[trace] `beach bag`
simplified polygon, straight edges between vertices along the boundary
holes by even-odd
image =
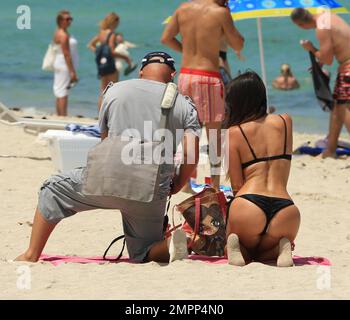
[[[101,43],[101,45],[96,48],[95,55],[95,60],[97,65],[98,73],[99,76],[103,76],[107,75],[112,74],[117,71],[116,70],[115,61],[113,56],[112,51],[109,45],[109,40],[113,33],[114,32],[110,32],[107,37],[105,41],[106,42]]]
[[[56,56],[56,52],[55,47],[53,43],[50,43],[46,52],[43,59],[42,66],[42,70],[47,71],[49,71],[53,72],[54,70],[54,64]]]
[[[188,245],[188,249],[199,255],[214,256],[223,256],[226,243],[226,226],[227,202],[223,192],[218,192],[213,188],[206,188],[201,192],[187,199],[181,203],[175,206],[176,210],[181,213],[185,220],[181,227],[186,232],[187,236],[191,239]]]
[[[132,200],[142,202],[151,202],[158,192],[159,184],[160,168],[164,160],[165,148],[164,144],[165,138],[164,133],[159,141],[144,141],[133,137],[117,136],[108,137],[91,149],[88,154],[87,164],[83,179],[83,186],[82,191],[84,195],[99,196],[111,196],[126,200]],[[164,92],[161,105],[162,113],[160,121],[160,129],[166,129],[167,125],[169,111],[174,106],[177,95],[177,86],[173,83],[168,83]]]

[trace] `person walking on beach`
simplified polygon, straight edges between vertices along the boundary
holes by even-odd
[[[231,203],[227,220],[227,255],[229,264],[242,266],[252,261],[265,262],[271,260],[277,260],[277,266],[286,267],[293,265],[292,254],[292,244],[297,234],[300,222],[300,214],[298,209],[294,204],[286,188],[291,166],[292,142],[292,119],[288,114],[274,115],[267,113],[267,101],[265,84],[255,72],[247,72],[234,79],[228,86],[226,100],[228,110],[224,125],[227,130],[226,151],[225,156],[228,174],[235,197]]]
[[[298,89],[300,86],[296,78],[294,77],[290,67],[288,64],[282,64],[280,70],[280,76],[279,76],[275,79],[274,80],[272,84],[275,89],[282,90],[289,90]]]
[[[118,26],[120,22],[120,16],[113,12],[107,15],[100,23],[100,30],[98,35],[92,38],[88,45],[89,49],[96,53],[96,61],[98,69],[98,76],[101,80],[100,89],[100,94],[98,104],[98,109],[100,109],[101,105],[102,98],[101,94],[110,82],[116,82],[119,80],[119,76],[118,71],[115,66],[114,58],[120,58],[125,60],[128,64],[131,69],[132,65],[132,62],[129,56],[115,51],[116,45],[116,35],[115,31]]]
[[[198,163],[200,127],[195,107],[189,98],[178,94],[174,105],[168,113],[167,130],[171,135],[166,134],[164,144],[166,153],[170,150],[176,150],[177,145],[182,141],[185,147],[183,161],[176,175],[174,175],[174,165],[167,163],[161,164],[159,179],[159,188],[152,201],[145,202],[116,198],[112,196],[90,196],[82,193],[85,168],[80,168],[51,177],[45,181],[40,190],[38,204],[35,214],[29,248],[15,260],[34,262],[38,260],[51,233],[60,221],[79,212],[97,209],[120,209],[122,216],[124,232],[129,256],[134,262],[144,262],[148,261],[167,262],[187,257],[187,245],[185,233],[181,230],[176,230],[169,239],[164,240],[163,226],[166,203],[169,193],[177,193],[187,181]],[[167,83],[172,82],[175,75],[174,59],[164,52],[152,52],[143,57],[141,69],[139,74],[140,78],[120,82],[108,87],[103,96],[103,101],[99,119],[102,140],[108,137],[122,136],[128,138],[131,132],[137,132],[142,140],[147,141],[159,132],[163,112],[160,105]],[[187,149],[187,144],[192,144]]]
[[[234,26],[231,15],[227,6],[228,1],[222,0],[194,0],[180,5],[173,15],[165,29],[161,38],[161,42],[174,50],[182,53],[182,60],[178,83],[180,92],[191,97],[195,103],[201,124],[205,125],[209,143],[209,154],[213,187],[219,190],[220,180],[220,171],[221,123],[225,116],[224,97],[224,87],[219,70],[219,53],[221,45],[221,40],[225,37],[228,45],[239,53],[243,49],[244,39]],[[179,33],[182,37],[181,43],[176,37]],[[213,134],[217,136],[214,142],[210,138]]]
[[[325,157],[336,157],[336,150],[339,136],[344,123],[350,134],[350,25],[337,15],[327,10],[325,12],[317,14],[312,14],[307,10],[303,8],[295,8],[291,14],[292,21],[298,26],[303,29],[316,29],[316,35],[320,44],[320,49],[317,49],[310,41],[306,40],[301,41],[301,44],[305,50],[314,54],[321,64],[332,65],[334,57],[339,65],[338,70],[338,74],[333,94],[335,103],[331,112],[327,147],[321,156]]]
[[[56,111],[58,116],[67,116],[68,100],[68,96],[69,90],[78,80],[76,69],[78,62],[77,40],[67,32],[73,20],[69,11],[63,10],[58,13],[56,20],[57,28],[53,37],[53,42],[55,46],[55,51],[56,53],[54,63],[54,76],[53,91],[56,98]]]

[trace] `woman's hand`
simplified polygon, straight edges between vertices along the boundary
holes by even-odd
[[[77,82],[79,80],[75,71],[71,71],[70,74],[71,82]]]

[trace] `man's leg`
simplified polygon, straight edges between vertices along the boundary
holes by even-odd
[[[177,260],[187,259],[188,255],[187,246],[187,240],[185,232],[182,230],[175,230],[169,238],[159,242],[155,243],[150,249],[146,257],[145,261],[150,262],[148,261],[153,261],[163,263],[168,263]]]
[[[82,183],[83,168],[79,168],[68,172],[52,176],[43,183],[39,195],[38,205],[35,213],[29,247],[24,253],[16,258],[16,260],[37,262],[51,233],[59,221],[80,212],[104,207],[105,199],[98,202],[92,197],[86,196],[81,193]],[[115,207],[113,205],[105,208],[110,208]]]
[[[214,122],[210,123],[207,123],[205,127],[206,127],[206,131],[208,139],[209,149],[209,157],[210,167],[211,173],[212,185],[215,189],[219,190],[220,184],[221,160],[221,122]]]
[[[344,107],[344,123],[346,127],[349,134],[350,134],[350,102],[349,104],[345,104]]]
[[[46,221],[43,217],[41,213],[38,208],[37,208],[35,213],[30,241],[29,248],[22,254],[15,259],[17,261],[22,261],[37,262],[50,235],[54,228],[55,228],[56,224],[51,224]]]
[[[323,152],[322,157],[324,158],[331,157],[335,157],[336,155],[336,151],[338,140],[344,121],[345,110],[344,109],[344,105],[341,105],[335,104],[333,109],[330,115],[329,131],[328,138],[327,149]]]

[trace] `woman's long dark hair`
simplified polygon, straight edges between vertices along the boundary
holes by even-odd
[[[253,71],[247,71],[232,80],[228,85],[226,92],[226,117],[223,125],[226,129],[230,127],[261,118],[267,114],[267,105],[266,88],[261,78]]]

